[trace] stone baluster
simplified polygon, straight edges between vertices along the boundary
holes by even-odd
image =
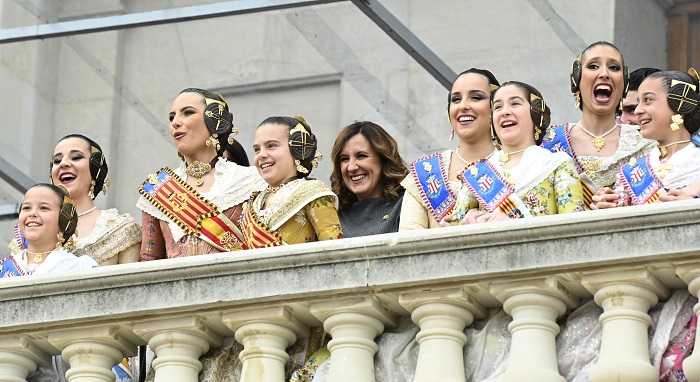
[[[653,273],[643,268],[618,270],[582,274],[582,283],[594,296],[596,303],[603,308],[604,312],[599,318],[603,328],[598,363],[589,369],[589,380],[593,382],[614,381],[658,381],[658,371],[650,362],[648,338],[648,328],[652,321],[648,313],[649,308],[657,303],[659,298],[668,296],[669,290]]]
[[[689,292],[696,297],[700,295],[700,263],[696,262],[681,264],[676,267],[676,273],[688,286]],[[700,342],[696,333],[694,348],[693,353],[683,361],[683,371],[689,382],[690,381],[700,381]],[[693,310],[696,316],[700,316],[700,302],[694,306]]]
[[[414,382],[439,381],[465,381],[465,370],[463,349],[467,339],[463,331],[465,327],[471,324],[475,317],[482,318],[486,316],[486,309],[468,293],[462,287],[454,289],[406,293],[399,295],[399,303],[410,311],[412,320],[420,327],[420,332],[416,335],[416,339],[420,346]]]
[[[50,362],[51,356],[42,350],[33,343],[25,336],[0,337],[0,382],[25,382],[28,375],[36,370],[38,364],[46,364]]]
[[[327,344],[332,358],[329,373],[329,381],[336,382],[353,382],[357,381],[370,382],[375,381],[373,357],[377,350],[377,346],[373,339],[383,331],[385,326],[395,326],[396,322],[394,317],[372,297],[365,297],[347,298],[312,304],[309,311],[324,323],[324,329],[334,338]]]
[[[155,382],[196,382],[202,367],[199,357],[208,351],[211,346],[220,347],[222,343],[222,337],[207,325],[203,320],[196,316],[189,316],[177,318],[156,320],[138,323],[134,325],[134,332],[147,341],[149,346],[157,355],[152,365],[155,370]]]
[[[112,368],[120,362],[123,358],[136,355],[137,347],[133,340],[140,342],[129,328],[123,328],[118,325],[104,325],[106,326],[85,327],[51,332],[48,337],[49,342],[55,347],[62,350],[62,356],[72,367],[65,373],[69,382],[93,382],[98,381],[113,382],[115,378]],[[126,334],[122,334],[120,330]]]
[[[580,299],[567,289],[562,282],[554,277],[491,284],[490,293],[503,303],[504,310],[514,318],[508,328],[512,335],[507,370],[498,377],[498,381],[513,381],[517,380],[562,382],[566,380],[559,373],[558,369],[555,339],[560,330],[555,320],[569,308],[577,307]]]
[[[267,308],[226,313],[222,317],[222,322],[234,331],[236,340],[245,346],[239,357],[243,364],[241,382],[281,382],[285,380],[285,364],[289,357],[285,349],[295,342],[297,338],[309,336],[309,328],[297,318],[288,308],[282,307]]]

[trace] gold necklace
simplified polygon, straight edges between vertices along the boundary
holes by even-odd
[[[688,140],[684,140],[673,142],[663,146],[660,146],[660,154],[663,159],[667,154],[667,148],[674,145],[679,144],[686,143],[690,142],[689,138]]]
[[[599,136],[594,135],[594,134],[589,131],[583,126],[581,120],[580,122],[579,120],[578,125],[585,133],[594,138],[592,142],[593,146],[599,151],[603,148],[605,144],[605,140],[604,137],[605,137],[614,131],[619,125],[615,124],[610,130]]]
[[[36,264],[43,262],[44,258],[42,257],[51,253],[51,251],[39,252],[32,252],[28,250],[27,249],[27,254],[29,255],[33,255],[34,257],[33,259],[34,263],[38,263]]]
[[[197,179],[196,184],[197,186],[201,186],[203,183],[202,177],[212,169],[211,165],[207,163],[201,163],[195,160],[192,164],[187,166],[186,171],[187,174],[196,178]]]
[[[509,160],[511,155],[518,154],[523,152],[528,148],[524,148],[526,149],[523,149],[515,151],[508,153],[504,151],[500,161],[505,164]]]

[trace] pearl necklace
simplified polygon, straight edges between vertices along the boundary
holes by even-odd
[[[462,157],[461,156],[458,151],[459,150],[459,146],[456,151],[455,149],[454,152],[456,155],[465,165],[469,166],[473,163],[471,163],[467,161]],[[493,151],[485,158],[483,159],[488,159],[498,150],[494,149],[494,151]]]
[[[518,154],[523,152],[528,149],[526,148],[524,149],[523,149],[515,151],[508,153],[504,151],[502,156],[500,160],[501,162],[501,163],[505,164],[509,160],[511,155]]]
[[[690,142],[689,138],[688,140],[684,140],[673,142],[663,146],[660,146],[660,154],[662,158],[666,157],[667,153],[667,148],[674,145],[679,144],[686,143]]]
[[[595,135],[589,131],[582,125],[582,121],[578,121],[578,125],[585,133],[594,138],[592,142],[593,146],[599,151],[604,147],[605,143],[605,137],[614,131],[619,125],[615,124],[610,130],[599,136]]]
[[[86,211],[77,214],[77,217],[80,217],[88,214],[94,211],[94,210],[98,207],[94,206],[92,208]]]

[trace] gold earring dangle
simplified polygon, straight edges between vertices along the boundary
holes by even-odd
[[[218,134],[214,132],[205,142],[206,146],[209,147],[215,147],[216,151],[220,151],[220,144],[217,138],[218,138]]]
[[[580,107],[581,102],[580,91],[576,91],[574,94],[575,107],[577,108],[581,108]]]
[[[676,114],[672,116],[672,122],[670,126],[672,131],[676,131],[681,128],[680,127],[679,125],[684,123],[684,120],[680,114]]]
[[[454,137],[455,134],[454,129],[452,129],[449,140],[450,142],[453,141]]]

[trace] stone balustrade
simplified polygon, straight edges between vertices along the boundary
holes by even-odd
[[[398,317],[410,317],[421,328],[416,338],[420,346],[415,381],[464,381],[464,328],[486,315],[487,309],[501,307],[514,318],[509,328],[512,335],[510,358],[501,380],[564,381],[557,368],[555,338],[560,329],[554,320],[580,305],[581,298],[594,298],[604,311],[600,318],[603,328],[599,362],[589,372],[590,381],[652,381],[659,378],[649,360],[647,330],[650,321],[648,310],[675,289],[686,288],[695,296],[700,290],[700,202],[688,201],[495,223],[392,234],[224,254],[209,255],[98,268],[87,271],[0,280],[0,381],[22,381],[39,365],[60,354],[73,365],[67,376],[70,381],[110,381],[109,369],[123,357],[133,355],[138,345],[148,344],[159,355],[154,365],[157,381],[195,381],[202,366],[198,358],[209,349],[219,347],[225,337],[233,337],[242,344],[243,381],[284,381],[285,347],[309,334],[309,328],[321,326],[334,337],[328,346],[332,356],[330,381],[374,381],[372,358],[378,348],[373,338],[396,324]],[[684,365],[690,380],[700,380],[700,354],[693,354]]]

